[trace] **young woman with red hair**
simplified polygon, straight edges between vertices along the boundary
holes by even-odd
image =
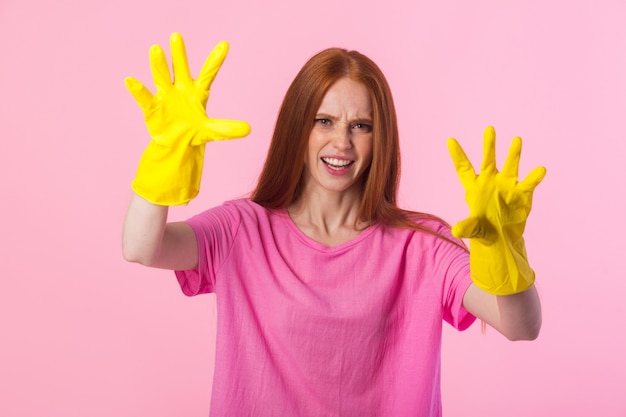
[[[397,206],[400,159],[396,114],[389,86],[376,64],[359,52],[333,48],[318,53],[305,64],[288,89],[281,107],[265,165],[251,197],[227,202],[182,222],[167,223],[168,206],[189,202],[198,192],[205,142],[244,136],[250,131],[245,122],[207,118],[205,111],[210,86],[228,50],[225,42],[217,46],[194,81],[189,74],[182,37],[175,33],[170,40],[175,78],[173,84],[162,48],[152,47],[150,56],[157,92],[153,95],[135,79],[126,79],[127,87],[141,106],[152,141],[141,158],[124,227],[123,250],[126,260],[174,270],[185,295],[215,292],[218,309],[215,371],[211,408],[211,416],[441,416],[440,353],[443,320],[463,331],[478,317],[512,340],[537,338],[541,322],[541,311],[532,269],[528,266],[522,234],[534,189],[546,172],[540,166],[523,181],[516,181],[521,142],[515,139],[502,172],[495,169],[495,141],[493,128],[485,131],[485,158],[478,176],[454,139],[448,142],[453,161],[465,189],[471,216],[452,228],[435,216],[403,210]],[[471,250],[467,250],[460,237],[469,237]]]

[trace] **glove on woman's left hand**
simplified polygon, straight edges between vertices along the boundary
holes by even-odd
[[[448,140],[448,147],[459,178],[466,192],[466,201],[470,209],[469,217],[455,224],[451,232],[457,237],[470,239],[470,265],[472,281],[480,288],[495,295],[509,295],[524,291],[534,284],[535,275],[528,262],[523,236],[526,221],[531,209],[533,191],[546,174],[546,169],[540,166],[536,168],[522,181],[518,183],[518,173],[522,142],[519,137],[514,138],[502,171],[497,171],[495,153],[495,131],[493,127],[487,127],[484,134],[484,156],[479,175],[476,174],[472,165],[458,142],[452,138]]]

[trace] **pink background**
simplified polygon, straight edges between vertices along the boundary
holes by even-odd
[[[120,252],[121,227],[136,164],[148,139],[139,109],[124,88],[122,79],[130,74],[152,86],[147,51],[153,42],[166,46],[172,30],[184,33],[194,75],[213,45],[224,38],[231,42],[231,53],[214,86],[208,110],[212,116],[248,119],[254,132],[244,140],[209,145],[202,194],[188,206],[171,210],[174,221],[250,191],[263,161],[280,101],[292,77],[309,56],[330,45],[360,50],[377,61],[390,80],[399,113],[404,162],[401,198],[404,207],[436,213],[453,222],[467,214],[462,192],[447,153],[445,139],[458,137],[474,161],[480,161],[482,129],[490,123],[498,130],[500,165],[513,135],[525,138],[521,173],[543,163],[549,174],[538,189],[527,231],[527,245],[544,305],[544,328],[538,341],[511,343],[492,330],[482,336],[478,324],[462,334],[446,328],[443,352],[443,395],[445,416],[626,416],[626,362],[624,241],[626,126],[626,9],[623,0],[565,1],[357,1],[229,0],[221,2],[178,0],[39,1],[3,0],[0,4],[0,272],[0,416],[152,416],[207,416],[211,385],[215,307],[212,295],[190,299],[182,295],[172,273],[125,263]]]

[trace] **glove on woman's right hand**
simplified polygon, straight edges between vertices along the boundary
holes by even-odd
[[[195,80],[191,78],[183,40],[180,34],[174,32],[170,39],[174,77],[173,84],[163,49],[156,44],[150,48],[150,62],[156,91],[154,95],[136,79],[129,77],[125,79],[126,86],[143,111],[145,121],[152,140],[142,155],[132,187],[136,193],[150,202],[161,205],[174,205],[185,204],[195,197],[199,191],[203,165],[205,143],[209,141],[231,139],[247,136],[251,130],[249,124],[242,121],[215,119],[206,116],[206,106],[209,96],[210,87],[228,52],[228,43],[222,42],[216,46],[205,62],[199,75]]]

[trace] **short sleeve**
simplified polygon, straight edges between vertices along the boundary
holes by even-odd
[[[456,243],[452,243],[441,238],[437,238],[433,253],[437,275],[442,277],[437,286],[438,293],[443,307],[443,319],[457,329],[462,331],[466,329],[475,321],[475,317],[463,307],[463,298],[472,281],[471,280],[469,262],[469,253],[462,242],[451,234],[449,227],[442,224],[436,228],[436,232]]]
[[[198,249],[198,265],[196,270],[174,271],[184,295],[191,296],[213,292],[215,287],[215,281],[220,268],[231,250],[241,221],[241,216],[236,205],[228,202],[223,205],[205,211],[185,221],[193,230],[196,237]]]

